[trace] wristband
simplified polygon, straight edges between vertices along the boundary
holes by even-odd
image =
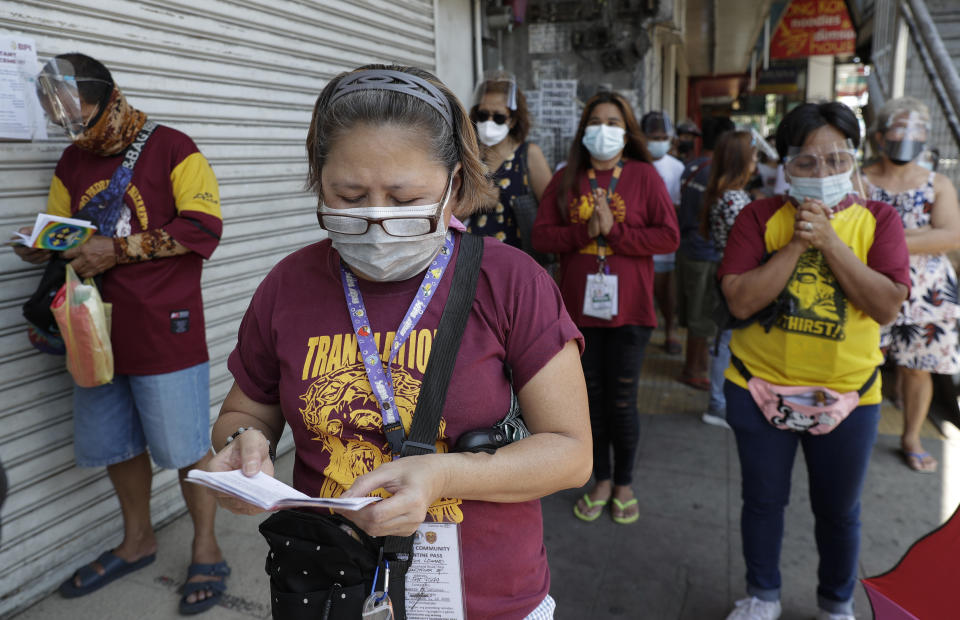
[[[247,431],[254,430],[261,433],[266,438],[265,433],[254,427],[243,427],[241,426],[232,434],[226,439],[225,447],[235,440],[238,436]],[[268,438],[268,454],[272,463],[275,463],[276,457],[275,450]]]

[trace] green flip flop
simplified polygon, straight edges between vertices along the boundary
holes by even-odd
[[[599,518],[603,511],[603,507],[607,505],[607,500],[598,500],[592,501],[587,493],[585,493],[582,498],[589,511],[595,508],[599,508],[596,513],[590,514],[585,514],[579,510],[579,504],[575,504],[573,511],[576,517],[581,520],[587,522],[591,522]]]
[[[635,522],[639,519],[639,509],[637,512],[629,516],[618,516],[611,512],[613,521],[619,524],[629,524]],[[613,498],[613,502],[616,509],[625,514],[627,508],[638,504],[637,498],[633,498],[625,502],[622,502],[615,498]]]

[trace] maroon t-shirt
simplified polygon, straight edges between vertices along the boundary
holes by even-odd
[[[618,313],[610,321],[582,314],[587,274],[597,273],[598,242],[588,235],[588,222],[593,214],[594,201],[586,172],[580,175],[578,188],[565,206],[566,217],[562,218],[557,207],[559,194],[562,190],[563,170],[557,173],[544,191],[532,233],[533,246],[539,251],[560,254],[560,288],[567,308],[577,325],[583,327],[615,327],[623,325],[657,326],[653,300],[653,255],[673,253],[680,243],[676,211],[662,179],[652,164],[627,160],[613,195],[608,200],[615,222],[606,239],[608,246],[606,252],[610,273],[618,276]],[[609,188],[613,170],[596,172],[598,187]]]
[[[162,125],[157,127],[140,154],[129,186],[124,196],[124,210],[113,236],[123,237],[149,230],[162,229],[191,252],[181,255],[116,266],[103,273],[100,291],[104,301],[113,304],[111,338],[116,373],[138,375],[160,374],[183,369],[208,360],[200,282],[203,259],[209,257],[218,245],[222,227],[217,182],[211,168],[192,140],[181,132]],[[84,207],[91,198],[107,187],[112,176],[123,160],[121,155],[102,157],[71,145],[63,153],[57,165],[48,200],[48,213],[69,217]]]
[[[244,318],[228,365],[243,393],[257,402],[280,405],[295,442],[294,487],[312,496],[338,497],[356,478],[389,460],[381,419],[358,349],[340,278],[339,257],[328,240],[301,249],[280,262],[259,286]],[[462,432],[489,427],[504,417],[510,405],[510,391],[503,369],[504,361],[512,367],[517,392],[571,340],[582,341],[550,276],[523,252],[487,237],[474,303],[466,326],[446,400],[437,446],[439,452],[448,452]],[[549,592],[549,573],[542,538],[540,502],[496,503],[444,498],[429,509],[428,520],[460,523],[467,613],[472,618],[521,618],[534,609]],[[396,399],[405,428],[409,427],[432,344],[456,266],[460,238],[457,233],[457,250],[426,312],[391,366]],[[360,291],[383,358],[423,278],[419,275],[406,281],[385,283],[360,281]]]

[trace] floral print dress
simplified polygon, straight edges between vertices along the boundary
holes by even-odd
[[[514,214],[513,205],[517,198],[531,192],[527,171],[524,166],[527,143],[524,142],[502,163],[492,177],[499,191],[499,201],[492,211],[478,213],[472,216],[466,224],[468,232],[485,236],[491,236],[518,248],[522,247],[518,224]]]
[[[960,357],[958,353],[960,302],[956,272],[947,254],[910,254],[911,291],[909,297],[903,304],[899,315],[892,325],[885,327],[881,333],[881,346],[890,346],[890,352],[897,364],[908,368],[943,374],[954,374],[960,371]],[[878,187],[871,187],[871,199],[890,203],[900,215],[905,230],[930,225],[935,196],[933,182],[936,175],[932,172],[922,187],[894,194]]]

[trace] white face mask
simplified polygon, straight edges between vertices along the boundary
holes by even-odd
[[[510,129],[508,123],[499,124],[492,120],[476,123],[478,138],[485,146],[493,146],[499,143],[505,139],[509,133]]]
[[[853,169],[847,172],[825,177],[799,177],[791,176],[788,194],[792,197],[801,202],[807,198],[820,200],[828,207],[832,207],[838,204],[847,195],[855,191],[851,180]]]
[[[654,160],[658,160],[664,157],[668,153],[670,146],[670,141],[668,140],[657,141],[653,140],[647,140],[647,149]]]
[[[757,171],[760,176],[764,187],[773,187],[776,181],[777,173],[777,168],[763,163],[757,163]]]
[[[378,224],[370,222],[366,232],[362,234],[345,234],[327,230],[333,246],[347,265],[358,274],[375,281],[382,282],[406,280],[424,271],[436,255],[444,243],[447,227],[443,213],[450,196],[452,185],[452,176],[444,198],[440,203],[428,205],[385,207],[368,207],[333,209],[321,203],[319,211],[321,215],[352,215],[376,218],[396,217],[413,218],[418,216],[427,217],[441,213],[435,232],[409,237],[397,237],[389,234]]]
[[[591,125],[586,128],[581,142],[587,149],[592,157],[599,161],[608,161],[614,158],[624,147],[625,128],[607,125]]]

